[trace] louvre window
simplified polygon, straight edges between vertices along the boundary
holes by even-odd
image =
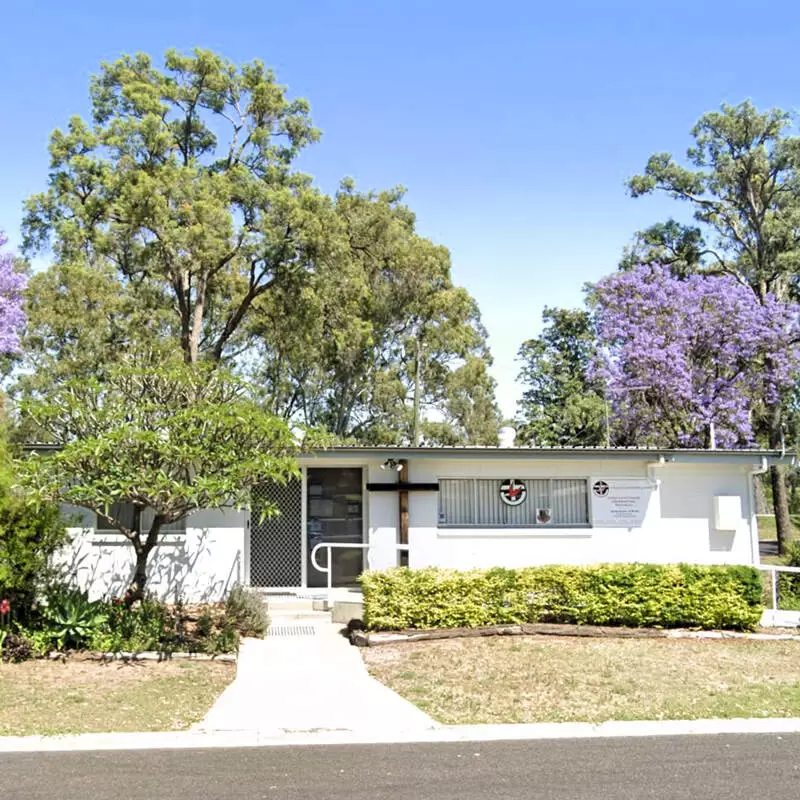
[[[133,527],[134,521],[134,505],[130,503],[116,503],[109,506],[109,516],[118,520],[129,529]],[[162,525],[159,533],[184,534],[186,530],[186,516],[180,520]],[[155,514],[153,508],[144,508],[140,517],[140,532],[146,534],[152,524]],[[119,533],[118,529],[114,528],[105,520],[98,516],[96,524],[96,531],[104,533]]]
[[[500,479],[461,478],[439,480],[439,527],[507,527],[530,528],[563,527],[585,527],[589,525],[588,504],[588,485],[586,479],[517,479],[517,488],[520,483],[524,485],[525,499],[517,505],[509,505],[501,498],[501,489],[506,482]]]

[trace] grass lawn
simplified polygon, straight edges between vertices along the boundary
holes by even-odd
[[[202,718],[220,693],[234,679],[235,664],[216,662],[173,662],[103,663],[68,659],[65,663],[35,660],[16,664],[0,663],[0,735],[62,734],[96,732],[162,731],[185,729]]]
[[[774,515],[758,515],[757,520],[759,536],[759,540],[773,541],[777,539],[776,525]],[[791,518],[793,530],[793,538],[800,538],[800,516],[792,514]]]
[[[671,719],[800,716],[800,642],[786,641],[763,642],[747,640],[587,639],[564,637],[494,637],[385,645],[364,649],[364,657],[371,674],[444,724]]]

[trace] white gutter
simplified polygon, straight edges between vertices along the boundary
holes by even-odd
[[[751,544],[752,565],[760,565],[760,550],[758,532],[755,495],[755,478],[768,472],[768,461],[765,455],[761,460],[760,466],[754,469],[748,471],[749,481],[750,524]]]

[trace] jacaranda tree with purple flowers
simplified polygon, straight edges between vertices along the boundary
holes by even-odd
[[[25,314],[22,308],[23,302],[23,293],[27,283],[26,276],[15,268],[14,256],[8,251],[2,252],[7,243],[7,237],[0,230],[0,353],[16,353],[20,347],[20,335],[26,320]]]
[[[753,417],[761,405],[775,403],[780,394],[796,383],[800,362],[798,343],[800,336],[800,306],[767,296],[760,303],[750,288],[730,275],[693,274],[683,279],[676,278],[666,266],[643,265],[626,272],[618,272],[600,281],[592,292],[599,348],[593,368],[597,378],[606,385],[613,416],[615,444],[709,447],[712,425],[718,446],[742,446],[754,442]]]

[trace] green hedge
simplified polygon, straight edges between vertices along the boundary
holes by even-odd
[[[416,570],[401,568],[365,573],[361,578],[364,600],[364,624],[371,630],[430,629],[544,622],[644,627],[696,627],[708,629],[751,629],[758,624],[763,608],[763,588],[758,570],[743,566],[722,566],[619,564],[590,566],[548,566],[513,569],[498,568],[465,572],[431,568]]]

